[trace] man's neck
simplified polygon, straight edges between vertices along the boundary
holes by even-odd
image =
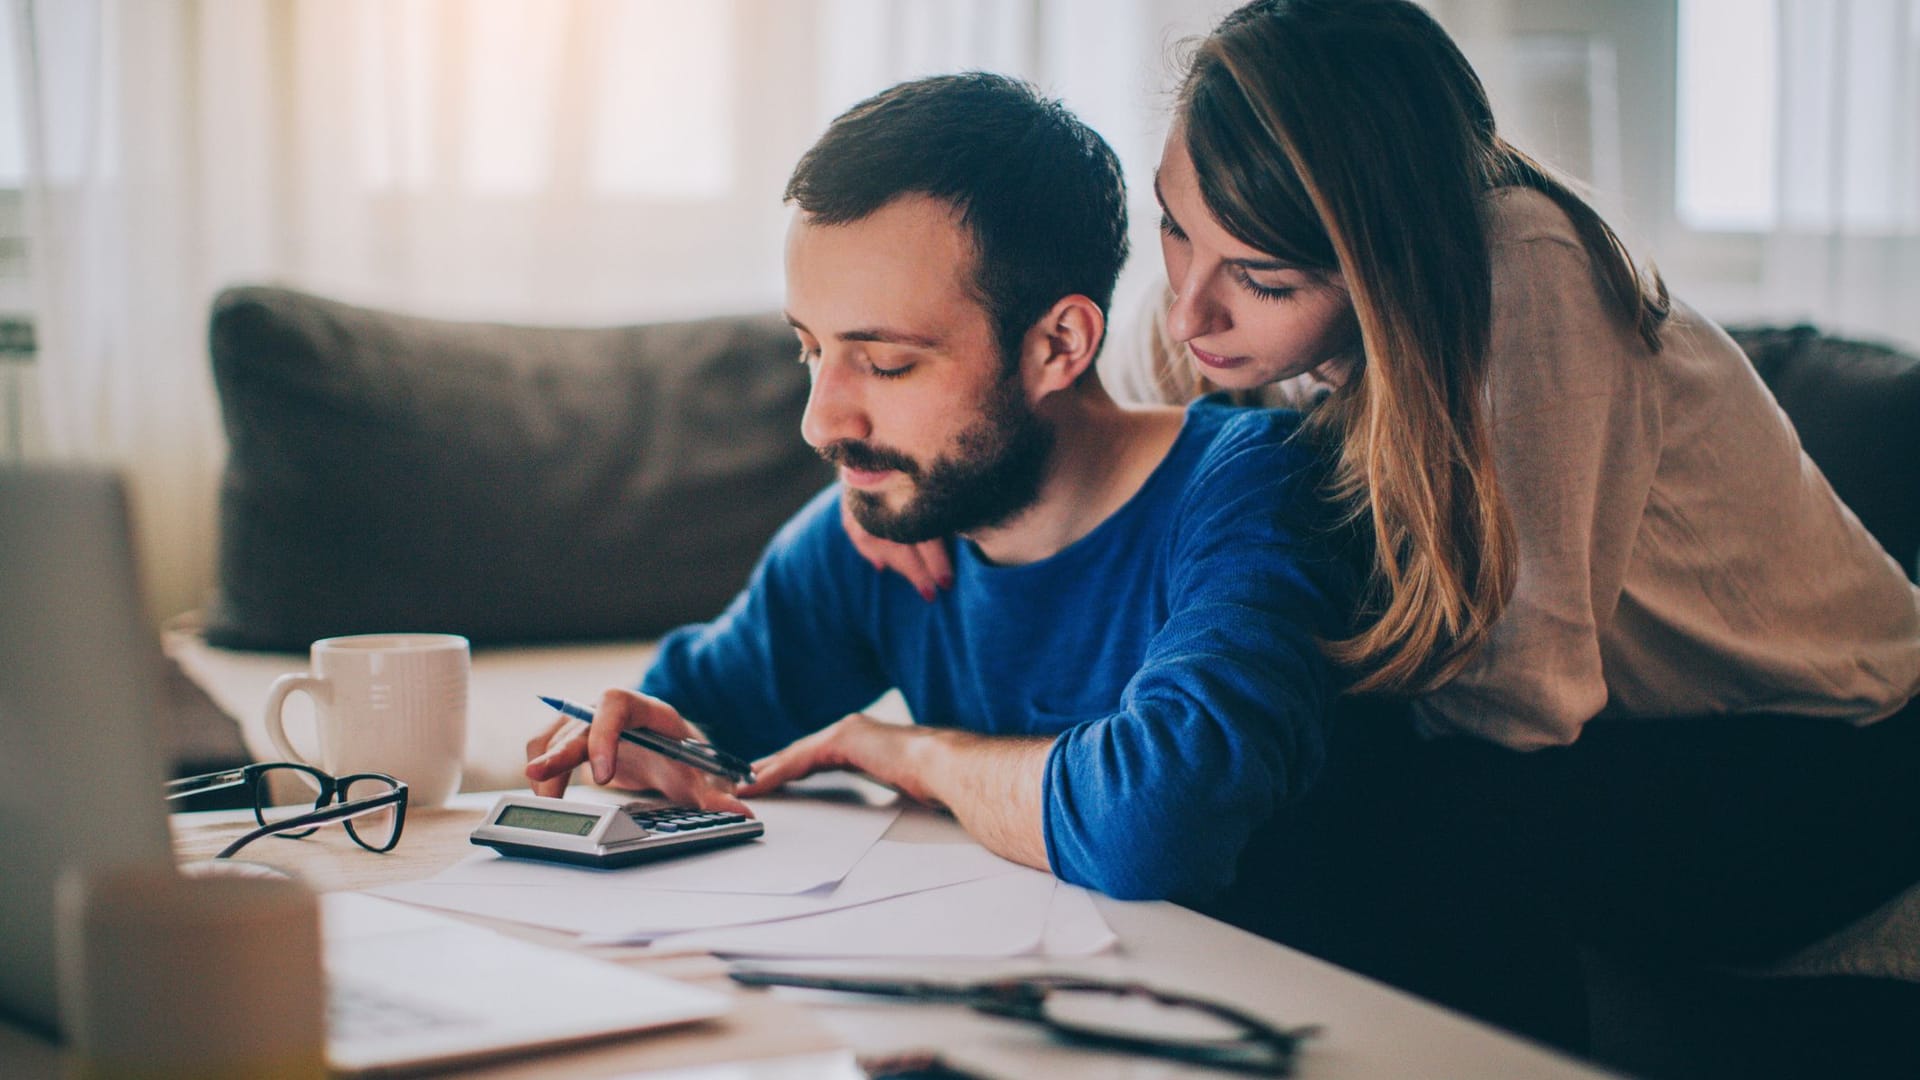
[[[1185,411],[1176,407],[1122,408],[1097,383],[1050,397],[1043,406],[1044,416],[1054,427],[1055,442],[1038,498],[1026,510],[1002,525],[966,534],[987,560],[999,565],[1022,565],[1046,559],[1078,541],[1126,504],[1140,489],[1172,447],[1182,426]]]

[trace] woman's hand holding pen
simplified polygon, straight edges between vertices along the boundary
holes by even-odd
[[[528,742],[526,774],[536,795],[557,798],[563,796],[575,767],[591,760],[594,783],[631,790],[657,790],[670,800],[710,810],[722,810],[751,815],[751,810],[734,795],[734,783],[622,741],[619,734],[627,728],[644,728],[677,738],[702,739],[702,734],[665,702],[630,690],[610,689],[603,694],[591,726],[562,714]]]

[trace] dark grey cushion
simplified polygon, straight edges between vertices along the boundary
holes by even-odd
[[[277,288],[244,287],[222,293],[211,315],[211,353],[230,449],[222,490],[218,596],[209,614],[208,641],[236,648],[303,649],[316,638],[345,633],[419,630],[463,633],[479,644],[648,636],[719,613],[777,527],[832,477],[799,436],[807,383],[789,328],[772,316],[608,328],[548,328],[439,321],[366,309]]]
[[[1795,428],[1809,457],[1818,465],[1842,501],[1910,574],[1920,577],[1920,385],[1920,356],[1886,345],[1862,342],[1825,334],[1810,325],[1729,327],[1730,334],[1748,355]]]

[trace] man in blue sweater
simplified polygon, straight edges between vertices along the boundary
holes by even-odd
[[[575,766],[590,760],[595,780],[721,809],[819,769],[851,768],[952,812],[973,837],[1001,855],[1118,897],[1202,901],[1227,887],[1252,833],[1312,780],[1324,754],[1323,717],[1334,689],[1317,640],[1341,633],[1349,589],[1344,571],[1318,547],[1328,521],[1313,492],[1318,478],[1290,414],[1219,407],[1124,409],[1108,397],[1093,368],[1126,242],[1125,192],[1112,150],[1063,108],[1000,76],[969,74],[904,83],[848,110],[799,162],[786,194],[797,209],[786,244],[787,311],[813,382],[801,433],[841,474],[775,537],[744,590],[715,621],[670,633],[638,691],[608,690],[591,727],[563,719],[530,741],[527,773],[537,794],[561,795]],[[842,504],[864,530],[901,543],[953,537],[954,582],[932,600],[858,555],[843,524]],[[741,790],[618,739],[632,726],[703,738],[757,761],[758,783]],[[888,724],[858,713],[891,687],[901,690],[916,723]]]

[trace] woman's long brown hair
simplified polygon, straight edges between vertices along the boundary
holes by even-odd
[[[1654,352],[1670,305],[1658,275],[1642,276],[1618,237],[1578,193],[1498,136],[1485,90],[1463,55],[1428,13],[1407,0],[1257,0],[1233,12],[1199,45],[1179,94],[1179,119],[1209,212],[1233,235],[1251,247],[1309,270],[1340,272],[1349,291],[1360,330],[1362,354],[1352,377],[1314,412],[1310,425],[1337,450],[1331,494],[1371,529],[1373,565],[1355,633],[1328,644],[1329,654],[1354,674],[1353,691],[1416,694],[1444,685],[1472,661],[1512,594],[1519,556],[1495,467],[1486,378],[1492,315],[1491,267],[1483,204],[1490,189],[1517,184],[1548,195],[1572,220],[1612,301]]]

